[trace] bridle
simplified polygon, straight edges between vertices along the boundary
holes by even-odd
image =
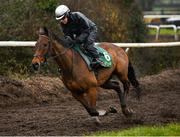
[[[49,53],[47,52],[46,54],[42,55],[38,55],[34,54],[34,57],[38,57],[37,58],[41,57],[45,58],[45,62],[46,61],[48,56],[49,59],[53,59],[59,56],[60,56],[64,55],[67,51],[73,47],[73,45],[70,46],[65,48],[62,52],[55,55],[51,55],[49,58]],[[47,45],[48,47],[48,51],[50,51],[50,49],[52,46],[52,40],[51,36],[50,38],[47,36],[42,34],[38,34],[42,37],[46,37],[44,38],[48,39],[48,45]]]
[[[51,49],[53,44],[52,40],[52,35],[50,35],[51,37],[45,36],[47,35],[39,34],[39,36],[44,37],[48,40],[48,44],[47,47],[48,45],[47,49],[48,48],[46,53],[43,55],[36,55],[35,53],[34,57],[42,57],[46,60],[42,63],[47,65],[48,64],[47,61],[47,56],[49,60],[50,59],[54,59],[60,56],[62,56],[66,54],[66,52],[74,46],[73,44],[67,47],[65,47],[65,49],[61,52],[57,54],[57,53],[53,55],[50,51],[53,49]],[[74,53],[72,50],[72,62],[74,62]],[[73,64],[75,63],[72,63],[71,74],[72,72],[72,79],[73,77]],[[64,46],[63,44],[62,46]]]

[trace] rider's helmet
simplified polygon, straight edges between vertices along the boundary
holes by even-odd
[[[56,20],[60,20],[61,19],[65,16],[67,16],[70,11],[70,9],[65,5],[60,5],[56,8],[55,12]]]

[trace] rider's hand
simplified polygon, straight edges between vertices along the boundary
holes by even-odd
[[[69,45],[71,45],[75,44],[75,41],[69,36],[65,36],[66,43]]]
[[[80,36],[76,37],[75,42],[79,44],[81,44],[85,42],[88,36],[88,33],[82,33]]]

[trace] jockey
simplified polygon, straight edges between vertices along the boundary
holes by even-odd
[[[61,27],[66,39],[69,41],[69,44],[77,43],[82,45],[82,48],[85,49],[86,52],[90,54],[93,59],[92,65],[98,64],[100,63],[98,57],[99,59],[99,55],[95,47],[94,48],[94,43],[96,38],[97,30],[96,24],[93,22],[80,12],[71,12],[69,8],[65,5],[60,5],[56,8],[55,12],[56,20],[58,20],[61,26]]]

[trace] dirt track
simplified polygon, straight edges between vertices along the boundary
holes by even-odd
[[[121,111],[118,98],[114,92],[100,89],[98,100],[98,108],[105,109],[109,106],[114,106],[118,109],[118,113],[100,117],[102,123],[101,125],[97,125],[92,121],[87,113],[81,105],[76,100],[72,98],[69,92],[63,87],[62,82],[58,78],[44,77],[40,76],[31,78],[23,81],[17,81],[2,77],[0,77],[0,135],[65,135],[82,135],[104,130],[109,130],[124,129],[140,125],[160,125],[172,122],[180,122],[180,69],[174,70],[165,71],[160,74],[146,77],[140,79],[142,86],[142,100],[139,102],[133,97],[134,93],[132,88],[128,98],[128,104],[135,112],[134,116],[130,119],[125,118],[122,114]]]

